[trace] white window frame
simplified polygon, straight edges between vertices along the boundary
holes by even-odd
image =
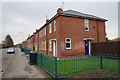
[[[84,31],[89,31],[89,21],[88,19],[84,19],[85,28],[87,27],[88,29],[88,30],[84,29],[86,30]],[[87,25],[88,26],[86,26],[86,25]]]
[[[42,50],[44,50],[43,44],[43,40],[42,43]]]
[[[45,42],[45,51],[46,49],[46,40]]]
[[[90,46],[90,40],[89,43],[89,56],[90,54],[90,49],[91,51]]]
[[[52,24],[50,22],[49,27],[49,34],[52,33]]]
[[[52,51],[52,40],[49,40],[49,51]]]
[[[56,20],[54,20],[54,32],[56,32]]]
[[[68,43],[70,43],[70,48],[65,48],[67,49],[71,49],[71,43],[71,38],[67,38],[66,37],[65,42]],[[67,39],[70,39],[70,41],[68,42],[67,41]]]
[[[39,38],[41,38],[42,37],[41,32],[40,30],[39,34]]]
[[[46,34],[46,26],[45,28],[45,36]]]

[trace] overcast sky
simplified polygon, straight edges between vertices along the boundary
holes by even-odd
[[[5,36],[8,34],[10,34],[13,39],[15,43],[20,43],[22,39],[22,33],[24,39],[22,40],[24,40],[28,37],[29,33],[31,35],[35,30],[40,28],[43,24],[45,24],[46,19],[46,15],[47,15],[49,19],[55,15],[57,10],[62,4],[61,2],[2,2],[2,40],[4,40]],[[118,36],[118,3],[116,2],[64,2],[64,11],[69,9],[77,11],[88,14],[91,14],[99,17],[104,18],[108,20],[106,23],[106,27],[107,37],[110,39],[112,39]]]

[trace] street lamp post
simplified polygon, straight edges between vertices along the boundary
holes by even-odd
[[[19,32],[21,35],[21,43],[22,43],[24,35],[24,33],[23,32]]]

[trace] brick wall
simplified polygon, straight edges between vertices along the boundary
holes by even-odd
[[[57,55],[58,57],[65,56],[74,56],[85,55],[85,41],[83,39],[87,37],[88,38],[92,38],[95,40],[90,41],[90,46],[91,44],[91,43],[100,42],[105,42],[106,40],[105,23],[106,22],[91,20],[89,20],[89,31],[85,31],[85,28],[84,19],[78,18],[68,17],[62,16],[60,16],[55,19],[56,21],[56,30],[54,33],[54,19],[51,23],[52,27],[52,33],[49,33],[49,24],[41,30],[34,35],[35,36],[30,39],[32,39],[30,43],[29,42],[28,40],[27,43],[28,44],[32,43],[31,46],[31,50],[35,47],[35,51],[39,52],[40,53],[47,54],[51,56],[53,56],[53,41],[52,44],[52,51],[49,51],[49,40],[53,39],[57,39]],[[71,49],[66,49],[66,44],[65,39],[67,38],[71,38]],[[45,48],[45,40],[46,42],[46,51]],[[91,49],[90,52],[92,49],[92,47],[89,48]],[[34,47],[32,47],[32,45],[33,44]],[[46,31],[46,36],[45,34]],[[26,45],[29,46],[30,46],[30,45]],[[97,26],[98,24],[98,28]],[[48,20],[47,21],[48,23]]]
[[[76,18],[68,17],[60,16],[60,18],[59,18],[61,22],[60,25],[60,46],[58,46],[60,50],[59,50],[61,55],[59,56],[67,56],[80,55],[84,55],[85,53],[85,41],[82,39],[86,37],[90,38],[94,38],[95,39],[91,41],[91,43],[98,42],[97,33],[97,21],[93,20],[89,20],[89,31],[85,31],[84,19]],[[105,42],[106,38],[105,27],[105,22],[98,21],[98,28],[99,32],[98,30],[99,34],[98,32],[99,36],[99,42]],[[71,48],[72,49],[68,50],[64,47],[66,46],[65,42],[65,38],[71,38]]]

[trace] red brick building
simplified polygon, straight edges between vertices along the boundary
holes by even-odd
[[[29,43],[29,48],[27,49],[31,50],[35,50],[35,44],[34,46],[35,41],[34,37],[35,39],[35,33],[32,33],[34,34],[30,36],[27,40]]]
[[[102,18],[91,15],[86,14],[71,10],[63,11],[60,7],[57,11],[57,14],[50,19],[51,20],[46,20],[46,22],[37,32],[36,30],[35,38],[33,38],[35,42],[35,51],[52,56],[58,56],[56,57],[67,56],[73,56],[86,55],[90,55],[91,53],[91,43],[98,42],[105,42],[106,40],[105,24],[106,23],[104,22],[108,20]]]

